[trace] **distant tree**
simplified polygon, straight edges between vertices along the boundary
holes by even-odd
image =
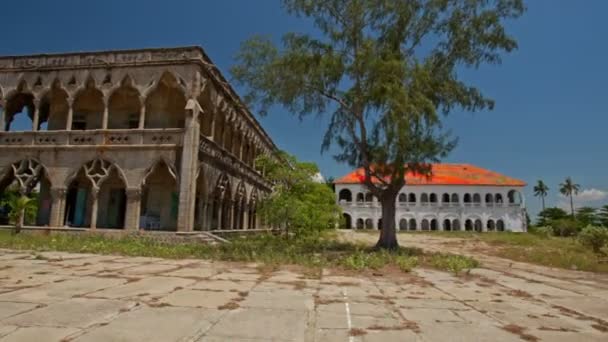
[[[599,223],[599,219],[597,215],[597,209],[592,207],[581,207],[576,210],[576,220],[578,220],[583,226],[592,225],[598,225]]]
[[[538,214],[539,218],[538,223],[539,226],[545,226],[549,225],[553,221],[564,219],[568,217],[568,213],[564,210],[560,208],[554,207],[550,207],[542,211]]]
[[[533,190],[534,192],[534,196],[536,197],[540,197],[541,199],[542,206],[542,210],[545,210],[545,198],[548,194],[549,188],[542,180],[538,180],[537,185],[535,185]]]
[[[332,188],[332,192],[335,192],[335,186],[334,181],[335,183],[335,178],[331,176],[326,179],[325,183],[331,190]]]
[[[295,157],[284,152],[279,152],[279,159],[263,155],[256,160],[256,166],[265,169],[267,178],[274,184],[273,192],[261,202],[259,211],[266,221],[272,225],[285,228],[287,235],[293,232],[297,236],[319,231],[323,229],[332,228],[338,223],[340,216],[340,209],[336,203],[334,192],[323,183],[314,180],[319,171],[316,164],[298,161]]]
[[[575,215],[573,200],[573,196],[578,194],[580,188],[579,184],[574,183],[571,177],[567,177],[565,181],[563,181],[565,182],[560,184],[560,193],[570,198],[571,214],[573,218]]]
[[[522,0],[349,0],[282,0],[283,4],[289,14],[309,19],[319,31],[312,34],[294,32],[282,36],[282,46],[277,47],[270,39],[255,37],[245,42],[237,56],[237,64],[231,70],[235,80],[246,88],[245,101],[257,105],[263,116],[272,105],[279,104],[298,117],[330,115],[321,150],[326,151],[332,146],[337,146],[336,160],[364,170],[361,181],[381,203],[383,224],[376,247],[390,249],[398,248],[395,223],[397,195],[405,183],[404,175],[409,171],[429,176],[432,172],[430,164],[444,157],[456,143],[442,127],[442,114],[447,114],[457,108],[473,111],[493,108],[494,102],[458,74],[466,68],[476,68],[484,64],[499,64],[503,53],[517,49],[517,41],[506,32],[503,21],[521,16],[525,9]]]
[[[608,228],[608,205],[603,205],[598,211],[598,215],[597,213],[599,224],[602,225],[604,227]]]

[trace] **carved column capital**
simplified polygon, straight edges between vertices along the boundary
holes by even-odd
[[[62,198],[66,196],[68,190],[65,188],[51,188],[50,190],[50,194],[53,200]]]
[[[93,200],[97,200],[98,198],[99,193],[101,189],[95,186],[94,186],[91,188],[91,192],[90,194]]]
[[[142,192],[143,191],[139,188],[128,188],[124,191],[126,192],[126,196],[128,200],[141,200]]]

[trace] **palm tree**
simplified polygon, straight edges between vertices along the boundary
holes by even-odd
[[[535,198],[536,197],[541,197],[542,207],[543,212],[545,209],[545,198],[548,194],[549,188],[542,180],[538,180],[537,184],[533,189]]]
[[[565,182],[560,184],[560,193],[565,196],[569,196],[570,198],[571,210],[572,217],[574,217],[575,213],[574,212],[573,200],[573,196],[578,194],[580,188],[580,184],[575,184],[571,178],[572,177],[567,177],[565,181]]]
[[[10,211],[9,218],[11,222],[15,225],[14,233],[19,233],[24,225],[26,217],[29,218],[34,217],[37,209],[36,201],[33,199],[24,195],[18,196],[12,196],[3,203],[10,207]]]

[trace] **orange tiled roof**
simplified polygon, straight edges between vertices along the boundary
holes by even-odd
[[[505,176],[499,173],[468,164],[447,164],[441,163],[432,165],[432,174],[431,178],[409,172],[405,176],[407,185],[475,185],[498,186],[526,186],[524,181]],[[364,173],[363,168],[360,168],[336,180],[334,184],[355,184],[362,183],[364,178]]]

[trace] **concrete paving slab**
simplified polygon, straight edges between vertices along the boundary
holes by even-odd
[[[30,303],[24,303],[10,302],[0,301],[0,320],[34,309],[38,306],[38,304]]]
[[[190,279],[171,277],[164,277],[154,276],[139,280],[92,293],[86,296],[90,297],[114,299],[127,298],[133,298],[145,296],[151,296],[164,295],[176,290],[192,285],[195,281]]]
[[[192,285],[188,287],[193,289],[215,291],[232,291],[236,292],[241,291],[250,291],[257,283],[250,281],[240,281],[218,280],[213,280],[209,279],[199,281]]]
[[[307,295],[297,291],[278,290],[274,292],[251,292],[246,296],[245,300],[239,304],[243,307],[260,308],[279,309],[303,311],[308,311],[314,309],[314,303],[312,295]]]
[[[1,338],[13,332],[19,328],[18,326],[0,325],[0,338]]]
[[[143,307],[143,308],[124,313],[112,321],[107,325],[96,328],[75,339],[74,341],[104,342],[108,341],[121,342],[135,342],[139,341],[148,342],[184,341],[198,338],[216,322],[223,313],[217,310],[177,307],[167,307],[157,308]]]
[[[163,275],[175,277],[183,277],[197,279],[204,278],[208,278],[219,273],[220,271],[216,269],[212,268],[192,267],[186,267],[172,271],[166,272]]]
[[[159,302],[173,306],[194,307],[199,307],[203,308],[216,309],[221,306],[225,305],[234,300],[240,298],[239,294],[232,292],[227,292],[221,291],[221,292],[198,290],[183,289],[174,292],[160,299]]]
[[[308,321],[308,313],[301,311],[254,308],[246,309],[239,309],[228,312],[220,321],[207,332],[206,336],[225,338],[227,341],[233,338],[248,338],[272,340],[297,341],[304,341],[304,337]]]
[[[180,268],[174,265],[154,264],[147,264],[145,265],[135,266],[133,267],[125,268],[119,271],[119,273],[129,276],[152,275],[157,275],[162,273],[174,271]]]
[[[64,338],[73,334],[77,333],[80,329],[68,328],[46,327],[21,327],[0,339],[1,342],[11,342],[42,341],[40,337],[44,337],[44,341],[59,341],[64,340]]]
[[[68,327],[71,328],[84,328],[93,324],[103,322],[116,315],[121,311],[133,307],[133,303],[112,300],[83,298],[77,298],[57,303],[9,318],[2,321],[3,324],[22,326]]]

